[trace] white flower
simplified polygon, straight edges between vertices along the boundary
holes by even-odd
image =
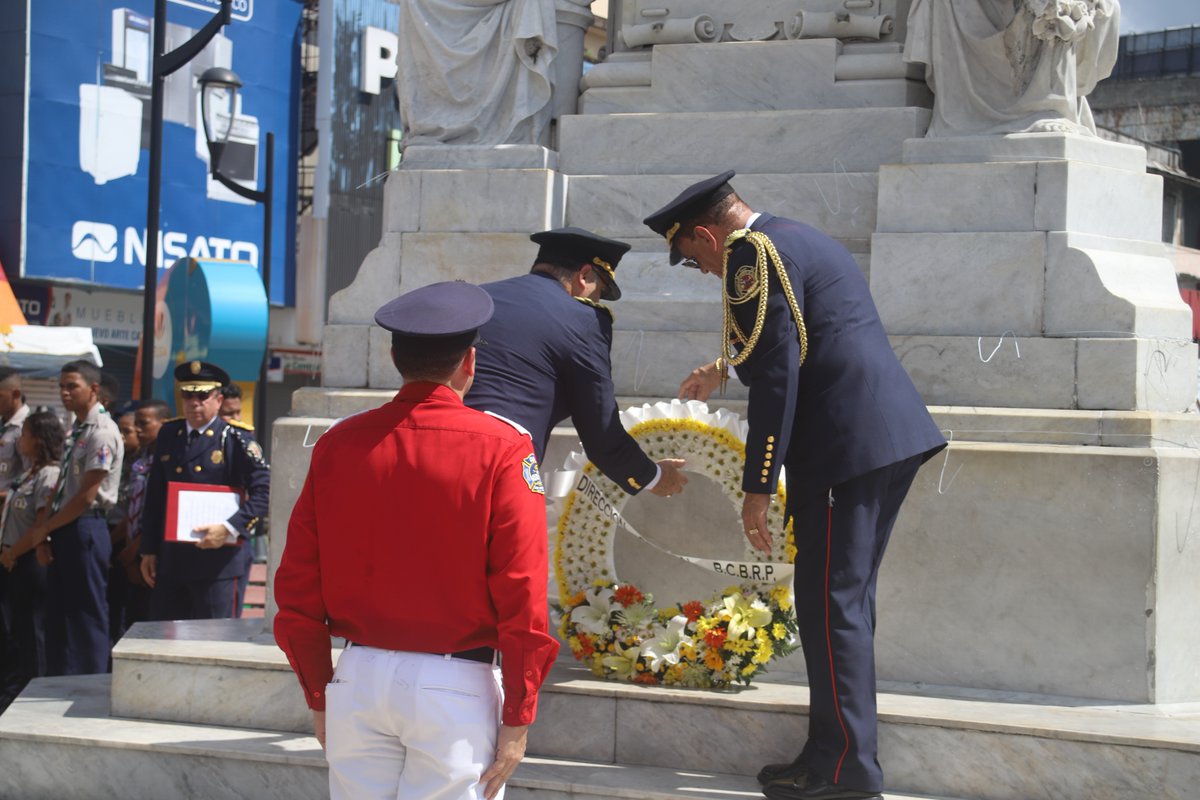
[[[631,680],[636,673],[637,663],[639,656],[638,649],[634,646],[624,647],[619,643],[614,643],[611,655],[603,657],[602,665],[620,679]]]
[[[654,609],[648,603],[638,603],[617,611],[617,622],[633,630],[637,630],[649,627],[655,616]]]
[[[658,672],[666,666],[672,666],[679,663],[681,650],[683,646],[692,642],[685,632],[688,621],[685,616],[679,615],[670,619],[665,628],[655,628],[641,647],[641,655],[649,659],[651,668],[654,672]]]
[[[613,612],[613,591],[609,588],[601,588],[597,587],[588,591],[585,596],[585,602],[571,611],[571,622],[580,630],[593,635],[603,635],[609,631],[610,620]]]

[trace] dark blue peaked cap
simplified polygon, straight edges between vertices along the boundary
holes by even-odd
[[[197,360],[192,360],[177,365],[173,373],[179,389],[184,392],[207,392],[230,383],[230,376],[221,368],[211,363]]]
[[[458,336],[476,331],[493,316],[494,306],[492,299],[482,288],[464,281],[447,281],[428,285],[406,293],[378,308],[374,318],[376,323],[389,331],[409,336],[434,338]]]
[[[675,265],[683,258],[673,243],[682,223],[708,209],[712,204],[734,191],[727,183],[737,174],[732,169],[713,177],[696,183],[686,188],[674,199],[661,208],[645,218],[643,222],[654,231],[665,238],[670,249],[670,264]]]
[[[610,301],[618,300],[621,296],[621,291],[615,280],[615,271],[621,258],[632,247],[628,243],[610,239],[577,227],[565,227],[532,234],[529,238],[541,247],[535,261],[557,264],[570,268],[577,268],[585,263],[593,265],[602,282],[601,298]]]

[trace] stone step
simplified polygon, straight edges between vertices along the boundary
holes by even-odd
[[[35,679],[0,720],[0,797],[28,800],[93,800],[101,797],[133,800],[169,798],[315,800],[328,797],[327,766],[318,744],[310,735],[239,728],[123,719],[110,716],[107,675]],[[682,770],[529,757],[518,767],[505,795],[513,800],[598,800],[617,797],[644,800],[724,800],[731,797],[761,797],[753,778],[701,770]],[[889,793],[888,800],[933,800]]]
[[[1200,784],[1200,704],[1159,706],[890,683],[879,694],[880,752],[891,788],[916,794],[1008,800],[1117,799],[1137,797],[1194,798],[1194,787]],[[765,762],[791,759],[807,728],[808,689],[770,675],[746,690],[722,693],[630,685],[597,680],[573,662],[560,660],[543,690],[538,721],[531,730],[529,754],[545,758],[746,775]],[[115,649],[111,712],[117,716],[161,722],[185,722],[295,734],[307,731],[309,720],[296,681],[278,649],[248,621],[139,624]],[[0,734],[12,721],[0,717]]]
[[[712,173],[731,168],[741,173],[777,174],[782,163],[795,173],[870,172],[885,164],[901,163],[904,141],[924,135],[930,116],[929,109],[913,107],[764,111],[749,116],[742,112],[688,113],[637,113],[564,116],[560,122],[560,171],[568,175],[629,175],[645,173],[650,164],[655,174],[695,175],[697,164],[712,164]],[[638,142],[638,157],[631,158],[626,143]]]

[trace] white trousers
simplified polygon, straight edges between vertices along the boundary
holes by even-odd
[[[351,645],[340,655],[333,680],[326,689],[326,741],[331,800],[482,800],[485,786],[478,779],[494,760],[502,703],[502,690],[498,666],[429,654],[387,650]]]

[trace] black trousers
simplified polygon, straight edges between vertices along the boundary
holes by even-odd
[[[801,487],[799,497],[788,496],[797,550],[795,576],[796,612],[809,681],[811,702],[808,737],[801,754],[809,768],[829,781],[851,788],[877,792],[883,789],[883,776],[877,755],[876,685],[874,647],[876,585],[881,561],[902,503],[924,458],[917,456],[855,478],[833,487],[808,492]]]
[[[157,584],[150,596],[150,618],[156,620],[188,620],[233,618],[241,616],[241,596],[243,580],[241,576],[209,581],[201,580],[178,580],[159,571]]]
[[[0,570],[4,584],[3,597],[3,613],[8,633],[0,695],[14,697],[21,692],[30,679],[46,675],[45,621],[47,588],[47,568],[37,563],[35,553],[29,552],[18,559],[11,574]]]
[[[103,517],[86,515],[51,533],[54,560],[47,569],[46,641],[47,655],[47,675],[65,675],[103,673],[108,671],[110,648],[107,588],[111,543],[107,524]]]

